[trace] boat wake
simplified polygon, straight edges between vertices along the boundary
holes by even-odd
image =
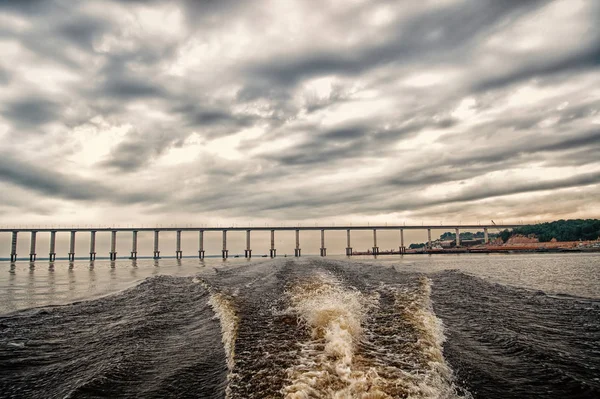
[[[214,293],[210,300],[220,318],[224,336],[223,341],[231,362],[227,397],[233,398],[268,398],[283,397],[291,399],[310,398],[452,398],[459,397],[452,378],[452,373],[442,354],[444,338],[442,324],[433,313],[430,301],[431,281],[427,278],[414,276],[401,282],[371,283],[362,279],[359,284],[353,285],[352,280],[358,278],[347,271],[340,274],[339,264],[332,262],[313,262],[290,269],[291,264],[282,265],[275,278],[271,275],[263,281],[262,288],[271,285],[266,291],[274,295],[263,294],[259,300],[251,298],[254,293],[237,289],[235,294]]]

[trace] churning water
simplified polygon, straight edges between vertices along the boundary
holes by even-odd
[[[180,262],[172,260],[84,264],[57,264],[52,268],[17,263],[1,281],[4,316],[0,316],[0,396],[17,398],[112,397],[274,398],[600,398],[600,301],[596,295],[600,257],[529,257],[422,257],[386,258],[382,260],[309,257],[227,262],[186,259]],[[566,275],[575,275],[552,292],[539,290],[554,276],[536,280],[553,262],[564,264],[580,258]],[[529,279],[506,272],[505,261],[516,269],[537,268]],[[478,265],[487,263],[497,266],[480,272]]]

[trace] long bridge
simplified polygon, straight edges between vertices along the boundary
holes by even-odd
[[[156,260],[160,257],[159,238],[161,232],[176,232],[176,248],[175,255],[177,259],[181,259],[183,255],[181,248],[181,232],[198,232],[198,257],[203,260],[205,255],[204,240],[204,233],[209,232],[222,232],[222,247],[221,254],[224,259],[228,257],[227,232],[246,232],[246,248],[244,254],[246,258],[251,258],[252,254],[251,243],[251,231],[270,231],[270,242],[269,257],[276,257],[275,238],[275,232],[282,231],[295,231],[295,238],[296,244],[293,256],[301,257],[300,236],[300,231],[320,231],[321,239],[320,256],[327,256],[327,250],[324,232],[345,230],[347,234],[346,256],[352,256],[351,231],[368,230],[373,231],[373,255],[380,253],[377,243],[377,230],[399,230],[399,253],[405,253],[404,230],[427,230],[427,247],[431,248],[432,244],[431,235],[431,230],[452,229],[456,232],[456,246],[460,245],[460,229],[469,230],[484,230],[484,243],[489,243],[488,229],[510,229],[521,226],[521,224],[510,224],[474,225],[393,225],[321,226],[270,227],[246,226],[214,227],[116,227],[56,228],[0,228],[0,233],[7,232],[12,234],[10,257],[10,262],[15,262],[17,258],[17,245],[19,233],[30,233],[30,249],[29,258],[31,262],[36,261],[36,239],[38,233],[50,233],[49,256],[49,261],[56,261],[56,234],[61,233],[70,233],[70,241],[68,259],[72,262],[75,258],[75,239],[77,233],[90,233],[90,239],[89,260],[96,260],[96,233],[107,233],[111,236],[109,259],[116,260],[117,256],[116,247],[117,233],[131,233],[132,244],[130,259],[137,259],[137,240],[138,232],[154,231],[154,245],[153,256]]]

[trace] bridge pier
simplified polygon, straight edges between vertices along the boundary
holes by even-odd
[[[160,258],[159,241],[159,230],[155,230],[154,233],[154,242],[153,259],[158,259]]]
[[[486,228],[488,227],[484,228],[484,244],[488,244],[489,243],[488,228]]]
[[[36,259],[36,231],[32,231],[31,233],[30,248],[30,262],[34,262]]]
[[[204,232],[203,230],[199,230],[199,249],[198,253],[199,255],[199,259],[204,259],[205,255],[204,246]]]
[[[406,250],[404,243],[404,230],[402,229],[400,229],[400,246],[399,251],[402,255],[403,254],[407,251]]]
[[[178,230],[176,233],[176,259],[182,259],[181,240],[181,230]]]
[[[12,234],[11,247],[10,260],[11,262],[15,262],[17,259],[17,236],[18,232],[17,231],[13,231]]]
[[[55,246],[56,244],[56,231],[51,231],[50,234],[50,241],[49,256],[49,260],[50,262],[54,262],[56,258]]]
[[[137,259],[137,237],[138,233],[137,231],[133,231],[132,234],[132,247],[130,259]]]
[[[111,261],[115,261],[117,257],[116,246],[116,238],[117,232],[118,231],[114,230],[112,231],[111,232],[111,244],[110,259]]]
[[[271,230],[271,245],[269,253],[270,257],[272,258],[276,257],[275,240],[275,231],[273,230]]]
[[[373,229],[373,236],[374,244],[372,250],[373,248],[373,255],[378,255],[379,253],[379,248],[377,245],[377,233],[376,229]]]
[[[295,231],[296,247],[295,245],[294,255],[295,257],[299,257],[301,256],[300,239],[300,233],[299,229],[296,229]]]
[[[431,231],[431,230],[429,227],[427,230],[428,238],[427,249],[432,249]]]
[[[223,230],[222,235],[223,240],[222,257],[223,259],[227,259],[228,258],[227,239],[227,230]]]
[[[326,256],[325,237],[325,230],[323,229],[321,229],[321,241],[320,256],[324,257],[325,256]]]
[[[75,241],[76,231],[71,231],[70,234],[70,243],[69,247],[68,260],[70,261],[74,261],[75,255]]]
[[[346,256],[352,256],[351,238],[351,234],[350,229],[347,229],[347,243],[346,252]]]
[[[459,228],[456,228],[455,231],[456,239],[455,243],[456,241],[456,245],[458,248],[461,244],[460,239],[460,235]]]
[[[251,258],[251,252],[252,254],[251,245],[251,230],[247,229],[249,230],[246,230],[246,248],[244,254],[245,258]]]
[[[96,258],[96,252],[95,248],[96,238],[96,231],[91,231],[90,234],[90,261],[94,261]]]

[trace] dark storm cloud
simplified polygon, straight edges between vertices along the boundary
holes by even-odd
[[[26,15],[34,15],[43,12],[56,6],[56,2],[51,0],[7,0],[0,0],[0,10],[22,13]]]
[[[52,101],[40,98],[32,94],[30,97],[25,97],[12,102],[8,102],[0,106],[0,112],[2,116],[12,122],[18,128],[26,129],[35,128],[47,123],[60,120],[62,109],[60,105]]]
[[[288,150],[267,155],[266,159],[273,160],[285,165],[333,164],[344,161],[354,161],[354,158],[388,156],[398,151],[391,146],[400,142],[414,137],[425,128],[438,128],[443,129],[453,126],[454,122],[450,119],[445,119],[440,121],[420,119],[385,128],[377,125],[379,121],[375,120],[362,121],[344,124],[327,129],[312,127],[306,132],[304,141]]]
[[[597,68],[600,64],[600,40],[597,40],[592,47],[574,55],[566,57],[560,57],[554,60],[534,60],[529,64],[523,66],[515,71],[509,72],[501,76],[481,81],[474,86],[475,91],[484,91],[501,87],[513,85],[516,83],[536,77],[543,77],[549,75],[564,73],[572,74],[584,70]],[[600,31],[595,33],[600,34]]]
[[[251,75],[277,84],[292,85],[303,79],[315,76],[332,74],[355,75],[391,62],[406,63],[413,61],[418,57],[420,62],[426,60],[432,63],[444,62],[445,57],[460,57],[463,53],[463,49],[475,45],[478,40],[502,21],[511,15],[524,13],[543,3],[539,0],[521,1],[496,1],[489,0],[461,2],[426,12],[392,28],[381,43],[363,43],[347,48],[339,48],[334,51],[313,51],[292,57],[270,58],[250,67],[248,71]],[[442,33],[432,40],[431,34],[437,30]]]
[[[158,156],[170,147],[173,143],[179,139],[178,135],[159,130],[149,134],[143,134],[139,132],[130,132],[126,139],[115,146],[105,160],[100,163],[101,166],[110,168],[122,172],[133,172],[150,163],[157,156]]]
[[[474,202],[489,199],[513,195],[539,192],[543,191],[585,187],[600,184],[600,172],[580,174],[572,177],[542,181],[514,181],[510,183],[500,181],[488,182],[464,189],[455,194],[440,197],[436,196],[423,197],[419,189],[411,192],[405,192],[401,199],[391,202],[387,200],[381,202],[373,200],[374,191],[365,190],[363,200],[366,205],[359,208],[375,213],[393,209],[397,212],[402,211],[418,211],[441,205],[462,204],[461,206],[475,206]],[[390,189],[383,184],[379,184],[382,190]],[[323,204],[330,203],[327,198],[323,198]],[[426,181],[422,185],[427,186]]]
[[[180,115],[185,122],[185,125],[189,127],[196,127],[200,128],[207,127],[216,127],[221,126],[230,132],[235,132],[237,128],[251,125],[256,118],[250,115],[238,114],[232,113],[227,106],[204,105],[198,104],[198,99],[193,98],[189,99],[184,97],[177,100],[182,104],[175,107],[170,110],[175,114]],[[224,133],[222,129],[218,129],[220,133]]]
[[[52,171],[20,160],[7,153],[1,153],[0,158],[0,180],[49,196],[57,198],[90,202],[99,201],[115,202],[120,204],[149,203],[160,201],[166,198],[163,194],[153,192],[146,193],[132,192],[126,190],[116,190],[98,181],[84,179]]]
[[[9,82],[10,78],[9,72],[5,69],[0,66],[0,85],[5,85]]]
[[[10,12],[18,12],[22,17],[26,17],[33,27],[23,30],[12,31],[10,27],[0,27],[0,36],[15,39],[23,46],[48,63],[59,64],[75,71],[79,71],[88,67],[83,60],[81,52],[91,55],[95,53],[94,42],[116,26],[106,16],[98,15],[90,15],[79,10],[80,4],[56,1],[9,1],[0,4],[0,10],[4,9]]]
[[[152,82],[132,78],[110,77],[105,83],[98,87],[96,89],[98,93],[104,96],[115,99],[135,99],[152,97],[156,97],[163,94],[162,88],[151,83]]]
[[[453,196],[429,202],[429,205],[445,204],[456,202],[465,202],[475,201],[509,195],[568,188],[586,186],[600,183],[600,172],[594,172],[574,176],[566,178],[547,181],[517,182],[508,186],[503,186],[495,184],[490,184],[468,189],[463,192]]]
[[[378,184],[387,186],[392,190],[415,187],[425,187],[437,184],[460,181],[464,181],[485,175],[496,170],[504,170],[526,165],[532,162],[546,162],[553,166],[578,166],[595,162],[594,155],[600,146],[600,131],[590,131],[568,137],[562,137],[540,138],[536,140],[516,140],[505,143],[503,148],[498,146],[483,151],[470,151],[466,149],[456,153],[423,159],[421,163],[417,163],[400,169],[396,175],[380,179]],[[582,150],[581,156],[574,155],[571,150]],[[549,157],[543,153],[559,153]]]
[[[592,130],[579,135],[575,135],[570,137],[566,137],[553,143],[543,144],[536,151],[564,151],[572,149],[578,149],[583,147],[592,148],[600,146],[600,128]]]
[[[114,27],[110,21],[86,15],[78,14],[75,19],[68,18],[54,27],[54,32],[49,32],[75,45],[82,50],[93,51],[93,45],[95,40],[104,33],[110,31],[110,29]]]

